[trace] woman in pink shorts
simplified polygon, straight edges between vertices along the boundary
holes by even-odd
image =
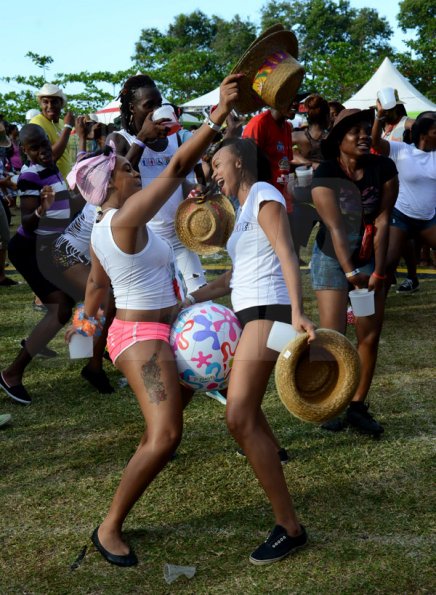
[[[98,316],[99,308],[112,284],[116,305],[116,317],[109,330],[108,345],[112,361],[127,379],[138,400],[147,427],[133,456],[127,464],[107,515],[101,524],[93,532],[92,541],[101,554],[108,562],[121,566],[130,566],[137,563],[137,557],[122,538],[122,527],[126,516],[147,487],[167,463],[181,439],[183,404],[176,365],[169,342],[170,326],[177,314],[179,308],[172,278],[173,264],[172,249],[166,241],[154,234],[147,224],[163,205],[205,151],[224,121],[238,95],[238,78],[242,75],[230,75],[221,84],[219,105],[213,115],[213,119],[203,125],[194,136],[181,146],[162,174],[142,190],[140,176],[125,157],[118,156],[107,147],[103,153],[79,162],[68,177],[69,183],[77,185],[82,194],[88,201],[101,207],[91,238],[92,266],[87,285],[84,308],[75,315],[75,330],[91,336],[99,325]]]

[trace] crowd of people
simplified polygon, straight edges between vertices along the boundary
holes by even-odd
[[[231,74],[221,83],[219,103],[194,134],[182,130],[170,135],[167,118],[152,119],[163,101],[159,89],[149,76],[137,75],[128,79],[120,92],[121,128],[112,131],[86,117],[67,111],[67,98],[60,88],[47,82],[37,95],[41,111],[21,127],[0,122],[0,291],[17,283],[5,274],[6,255],[43,305],[43,315],[22,345],[13,361],[0,371],[0,388],[15,402],[28,406],[33,400],[22,380],[32,358],[44,352],[52,338],[74,317],[66,339],[77,332],[94,337],[94,353],[80,374],[101,393],[114,392],[103,366],[106,353],[127,380],[138,401],[146,427],[133,457],[129,460],[105,518],[92,534],[93,544],[108,562],[122,567],[137,564],[137,556],[121,536],[127,514],[174,453],[182,436],[183,412],[194,392],[179,384],[175,359],[169,343],[171,325],[182,307],[231,294],[232,307],[243,328],[225,395],[227,427],[251,466],[270,503],[276,524],[266,540],[250,554],[250,562],[260,565],[278,561],[307,543],[307,532],[299,522],[283,472],[283,452],[262,409],[262,401],[278,354],[266,346],[273,321],[292,323],[297,332],[306,332],[309,342],[315,339],[315,324],[304,314],[299,262],[299,247],[306,246],[313,227],[318,225],[309,268],[318,307],[320,326],[346,333],[349,288],[367,288],[375,294],[375,315],[355,318],[357,349],[361,364],[361,379],[345,415],[322,424],[325,431],[339,431],[350,425],[362,433],[380,437],[383,427],[369,411],[367,399],[375,369],[387,293],[394,280],[395,270],[409,240],[419,240],[436,250],[435,180],[436,112],[424,112],[414,121],[399,109],[385,111],[377,101],[375,109],[350,110],[315,93],[297,96],[286,111],[266,108],[246,123],[233,107],[239,96],[242,74]],[[232,199],[236,212],[236,224],[227,244],[232,269],[207,284],[199,256],[185,247],[175,232],[176,209],[187,196],[213,190]],[[22,221],[10,239],[10,212],[18,202]],[[308,126],[294,129],[291,121],[303,105]],[[416,267],[408,272],[412,290],[417,290]],[[313,181],[298,183],[302,168]]]

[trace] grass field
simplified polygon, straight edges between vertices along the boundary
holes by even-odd
[[[185,413],[185,430],[178,457],[166,467],[133,510],[126,524],[126,534],[141,562],[130,570],[111,567],[91,548],[78,570],[70,571],[70,566],[96,525],[103,518],[126,461],[133,452],[143,428],[142,417],[129,388],[119,388],[114,395],[103,396],[93,391],[79,376],[82,363],[70,361],[61,335],[50,344],[61,354],[54,360],[34,359],[24,381],[34,400],[30,408],[12,404],[3,392],[0,396],[0,413],[12,412],[14,425],[0,430],[0,594],[162,594],[166,593],[225,594],[434,593],[434,497],[431,478],[434,437],[436,279],[421,279],[421,291],[411,296],[389,295],[377,371],[370,396],[372,411],[385,427],[384,437],[378,441],[348,431],[333,436],[292,417],[282,405],[271,380],[264,408],[283,446],[289,450],[291,461],[284,469],[297,508],[310,536],[310,547],[271,567],[254,567],[248,561],[248,556],[274,525],[270,509],[246,461],[235,455],[235,444],[225,428],[224,407],[199,392]],[[40,315],[31,309],[31,294],[25,284],[0,292],[0,368],[8,364]],[[183,576],[171,585],[164,583],[163,563],[197,566],[197,573],[190,581]],[[306,310],[316,319],[316,307],[306,274],[304,277]],[[119,374],[108,362],[105,367],[114,385],[118,385]]]

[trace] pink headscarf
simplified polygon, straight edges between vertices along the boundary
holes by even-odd
[[[83,159],[76,162],[66,179],[71,189],[77,186],[84,199],[89,203],[96,206],[100,205],[105,201],[107,194],[107,189],[111,175],[116,165],[116,157],[115,146],[111,140],[109,145],[112,150],[108,155],[102,154],[92,157]]]

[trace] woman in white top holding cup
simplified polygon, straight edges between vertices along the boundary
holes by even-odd
[[[321,148],[326,161],[322,162],[314,173],[312,185],[312,197],[320,218],[320,228],[315,241],[311,263],[311,281],[317,297],[321,327],[333,329],[345,334],[349,289],[367,288],[374,292],[375,314],[356,318],[357,348],[361,363],[361,379],[351,403],[345,414],[345,420],[335,419],[324,424],[323,428],[332,431],[340,431],[347,424],[356,428],[360,432],[378,436],[383,432],[383,428],[369,413],[368,406],[364,403],[370,388],[376,364],[378,344],[383,321],[385,296],[384,290],[386,259],[390,215],[398,193],[398,180],[396,167],[393,162],[385,157],[370,154],[371,142],[371,127],[374,116],[373,110],[350,109],[341,111],[326,139],[322,141]]]

